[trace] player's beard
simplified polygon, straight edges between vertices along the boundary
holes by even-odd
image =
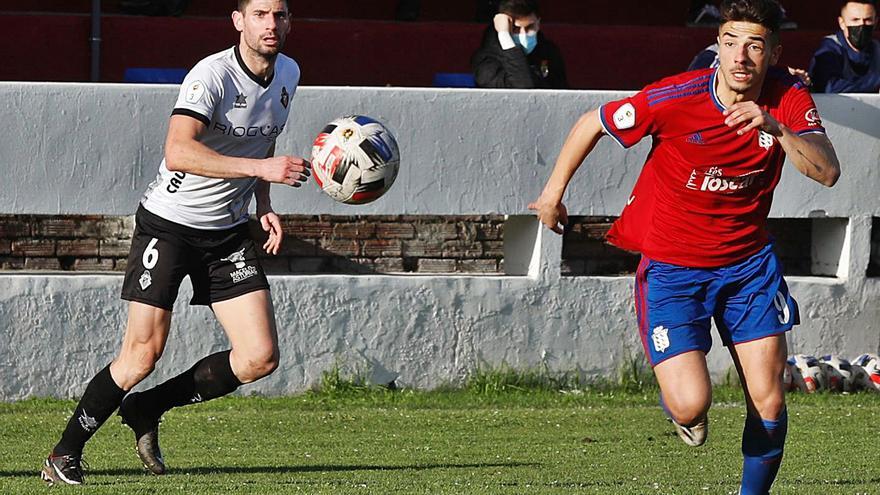
[[[271,63],[275,60],[285,44],[286,36],[284,33],[277,33],[272,35],[276,41],[274,45],[268,46],[264,44],[266,36],[262,35],[253,40],[244,40],[251,51]]]

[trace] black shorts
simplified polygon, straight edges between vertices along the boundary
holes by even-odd
[[[171,310],[177,297],[180,285],[185,276],[189,274],[193,289],[192,305],[208,305],[237,297],[250,292],[269,288],[267,279],[257,257],[256,247],[250,237],[246,224],[219,231],[195,229],[169,221],[150,212],[140,206],[135,216],[136,223],[121,296],[123,300],[136,301],[164,309]]]

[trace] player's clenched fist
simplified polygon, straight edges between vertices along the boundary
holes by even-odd
[[[501,33],[503,32],[510,33],[514,30],[512,29],[513,23],[513,19],[510,15],[503,13],[498,13],[493,17],[493,22],[496,32]]]
[[[311,174],[311,164],[306,160],[299,157],[291,156],[279,156],[264,159],[261,168],[261,173],[260,178],[268,182],[279,183],[283,183],[295,187],[299,187],[301,183],[306,182]]]
[[[743,101],[734,104],[725,109],[723,113],[725,117],[725,124],[732,128],[738,128],[737,135],[743,135],[750,130],[757,128],[774,136],[778,136],[782,133],[778,121],[753,101]]]
[[[540,198],[538,200],[528,205],[528,209],[535,211],[539,221],[551,230],[559,234],[563,234],[564,230],[564,226],[568,224],[568,218],[567,209],[564,204],[547,201]]]

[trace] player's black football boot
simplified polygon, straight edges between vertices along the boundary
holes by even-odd
[[[137,406],[138,393],[130,393],[123,401],[119,409],[118,415],[122,418],[122,422],[133,430],[136,442],[136,452],[144,467],[153,474],[161,475],[166,473],[166,468],[159,444],[159,418],[144,416]]]
[[[80,485],[84,483],[83,464],[82,456],[70,455],[57,456],[51,455],[45,461],[41,473],[41,479],[51,486],[57,484]]]

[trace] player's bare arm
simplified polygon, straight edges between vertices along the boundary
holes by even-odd
[[[726,125],[737,129],[737,133],[741,135],[753,129],[759,129],[776,137],[785,151],[787,156],[798,170],[806,176],[826,186],[831,187],[837,182],[840,174],[840,165],[832,144],[825,134],[810,134],[799,136],[783,125],[761,108],[755,102],[747,101],[733,104],[724,111]]]
[[[205,124],[198,120],[184,115],[173,115],[170,120],[169,129],[165,145],[166,168],[170,171],[176,171],[214,178],[233,178],[256,177],[268,182],[280,183],[298,187],[310,177],[310,165],[308,161],[296,156],[282,156],[263,159],[253,159],[225,156],[214,151],[203,144],[198,139],[199,135],[206,130]]]
[[[268,233],[268,238],[263,247],[266,253],[276,255],[280,248],[283,238],[283,231],[279,217],[272,209],[270,193],[271,183],[259,179],[255,187],[256,212],[263,230]],[[273,157],[275,152],[275,144],[273,144],[267,154],[267,158]]]
[[[593,110],[581,116],[570,132],[557,159],[554,169],[539,198],[534,202],[528,205],[528,209],[536,211],[539,221],[553,231],[559,234],[563,233],[563,226],[568,223],[567,210],[562,201],[565,190],[575,172],[603,135],[603,130],[600,122],[598,110]]]

